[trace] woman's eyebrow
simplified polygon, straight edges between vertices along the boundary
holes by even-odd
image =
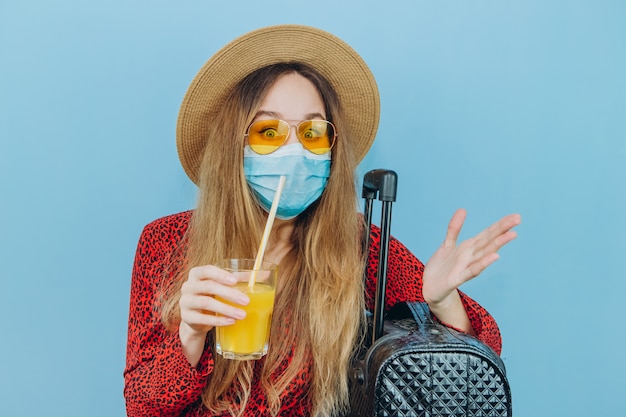
[[[310,113],[305,115],[305,118],[308,119],[314,119],[318,118],[322,119],[326,119],[326,117],[320,113],[316,112],[314,113]]]
[[[255,119],[262,116],[267,116],[272,117],[278,119],[283,119],[283,115],[280,113],[272,111],[265,110],[261,110],[256,113],[255,118]],[[321,119],[325,119],[324,115],[318,112],[313,112],[315,113],[310,113],[306,114],[302,120],[316,119],[317,118]]]
[[[276,112],[263,110],[261,110],[256,113],[255,118],[257,118],[261,116],[269,116],[279,119],[283,116],[281,114]]]

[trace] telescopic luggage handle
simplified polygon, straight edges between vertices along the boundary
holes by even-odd
[[[364,216],[367,226],[366,230],[365,249],[365,253],[369,252],[369,238],[372,219],[372,208],[373,200],[377,197],[382,202],[380,227],[381,231],[378,271],[373,322],[372,343],[382,336],[384,329],[384,311],[386,294],[388,255],[390,232],[392,203],[396,201],[397,189],[397,173],[391,170],[377,169],[366,173],[363,180],[363,189],[362,196],[365,200]]]

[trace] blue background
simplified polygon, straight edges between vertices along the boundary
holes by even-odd
[[[523,216],[518,239],[502,250],[502,259],[463,289],[489,309],[499,322],[504,336],[504,357],[513,391],[515,416],[585,416],[622,414],[626,370],[624,324],[626,200],[626,1],[450,1],[333,1],[301,2],[270,0],[264,2],[132,1],[87,2],[76,0],[0,0],[0,261],[2,334],[0,338],[0,416],[124,416],[122,389],[130,274],[136,242],[143,225],[155,218],[193,207],[196,191],[179,166],[174,140],[177,111],[188,84],[206,59],[231,39],[257,27],[281,23],[316,25],[343,38],[362,55],[378,79],[383,110],[378,139],[359,169],[394,168],[399,174],[399,200],[394,209],[393,233],[425,261],[443,240],[447,223],[456,208],[465,207],[469,214],[462,237],[470,237],[506,213],[519,211]]]

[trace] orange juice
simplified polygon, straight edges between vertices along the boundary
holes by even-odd
[[[237,359],[258,359],[267,353],[267,345],[269,338],[273,307],[275,295],[275,289],[268,284],[256,283],[251,289],[246,282],[241,282],[234,287],[249,296],[251,302],[246,306],[235,305],[248,313],[245,318],[237,321],[232,325],[216,328],[216,350],[226,358]],[[216,296],[219,301],[229,304],[233,304]]]

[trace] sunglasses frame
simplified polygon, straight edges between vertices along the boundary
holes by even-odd
[[[296,127],[296,136],[298,140],[306,150],[318,155],[329,153],[336,143],[337,136],[337,130],[334,124],[328,120],[318,119],[295,120],[273,119],[261,119],[253,122],[249,125],[243,137],[249,137],[249,133],[252,126],[260,122],[268,122],[273,121],[282,122],[287,125],[288,129],[283,142],[270,152],[262,153],[257,152],[254,148],[250,147],[254,152],[263,155],[267,155],[273,153],[286,143],[289,139],[291,131],[291,127]],[[309,149],[306,144],[301,138],[299,134],[299,126],[307,122],[323,122],[331,126],[333,131],[333,136],[328,138],[331,142],[328,150],[322,153],[316,153]]]

